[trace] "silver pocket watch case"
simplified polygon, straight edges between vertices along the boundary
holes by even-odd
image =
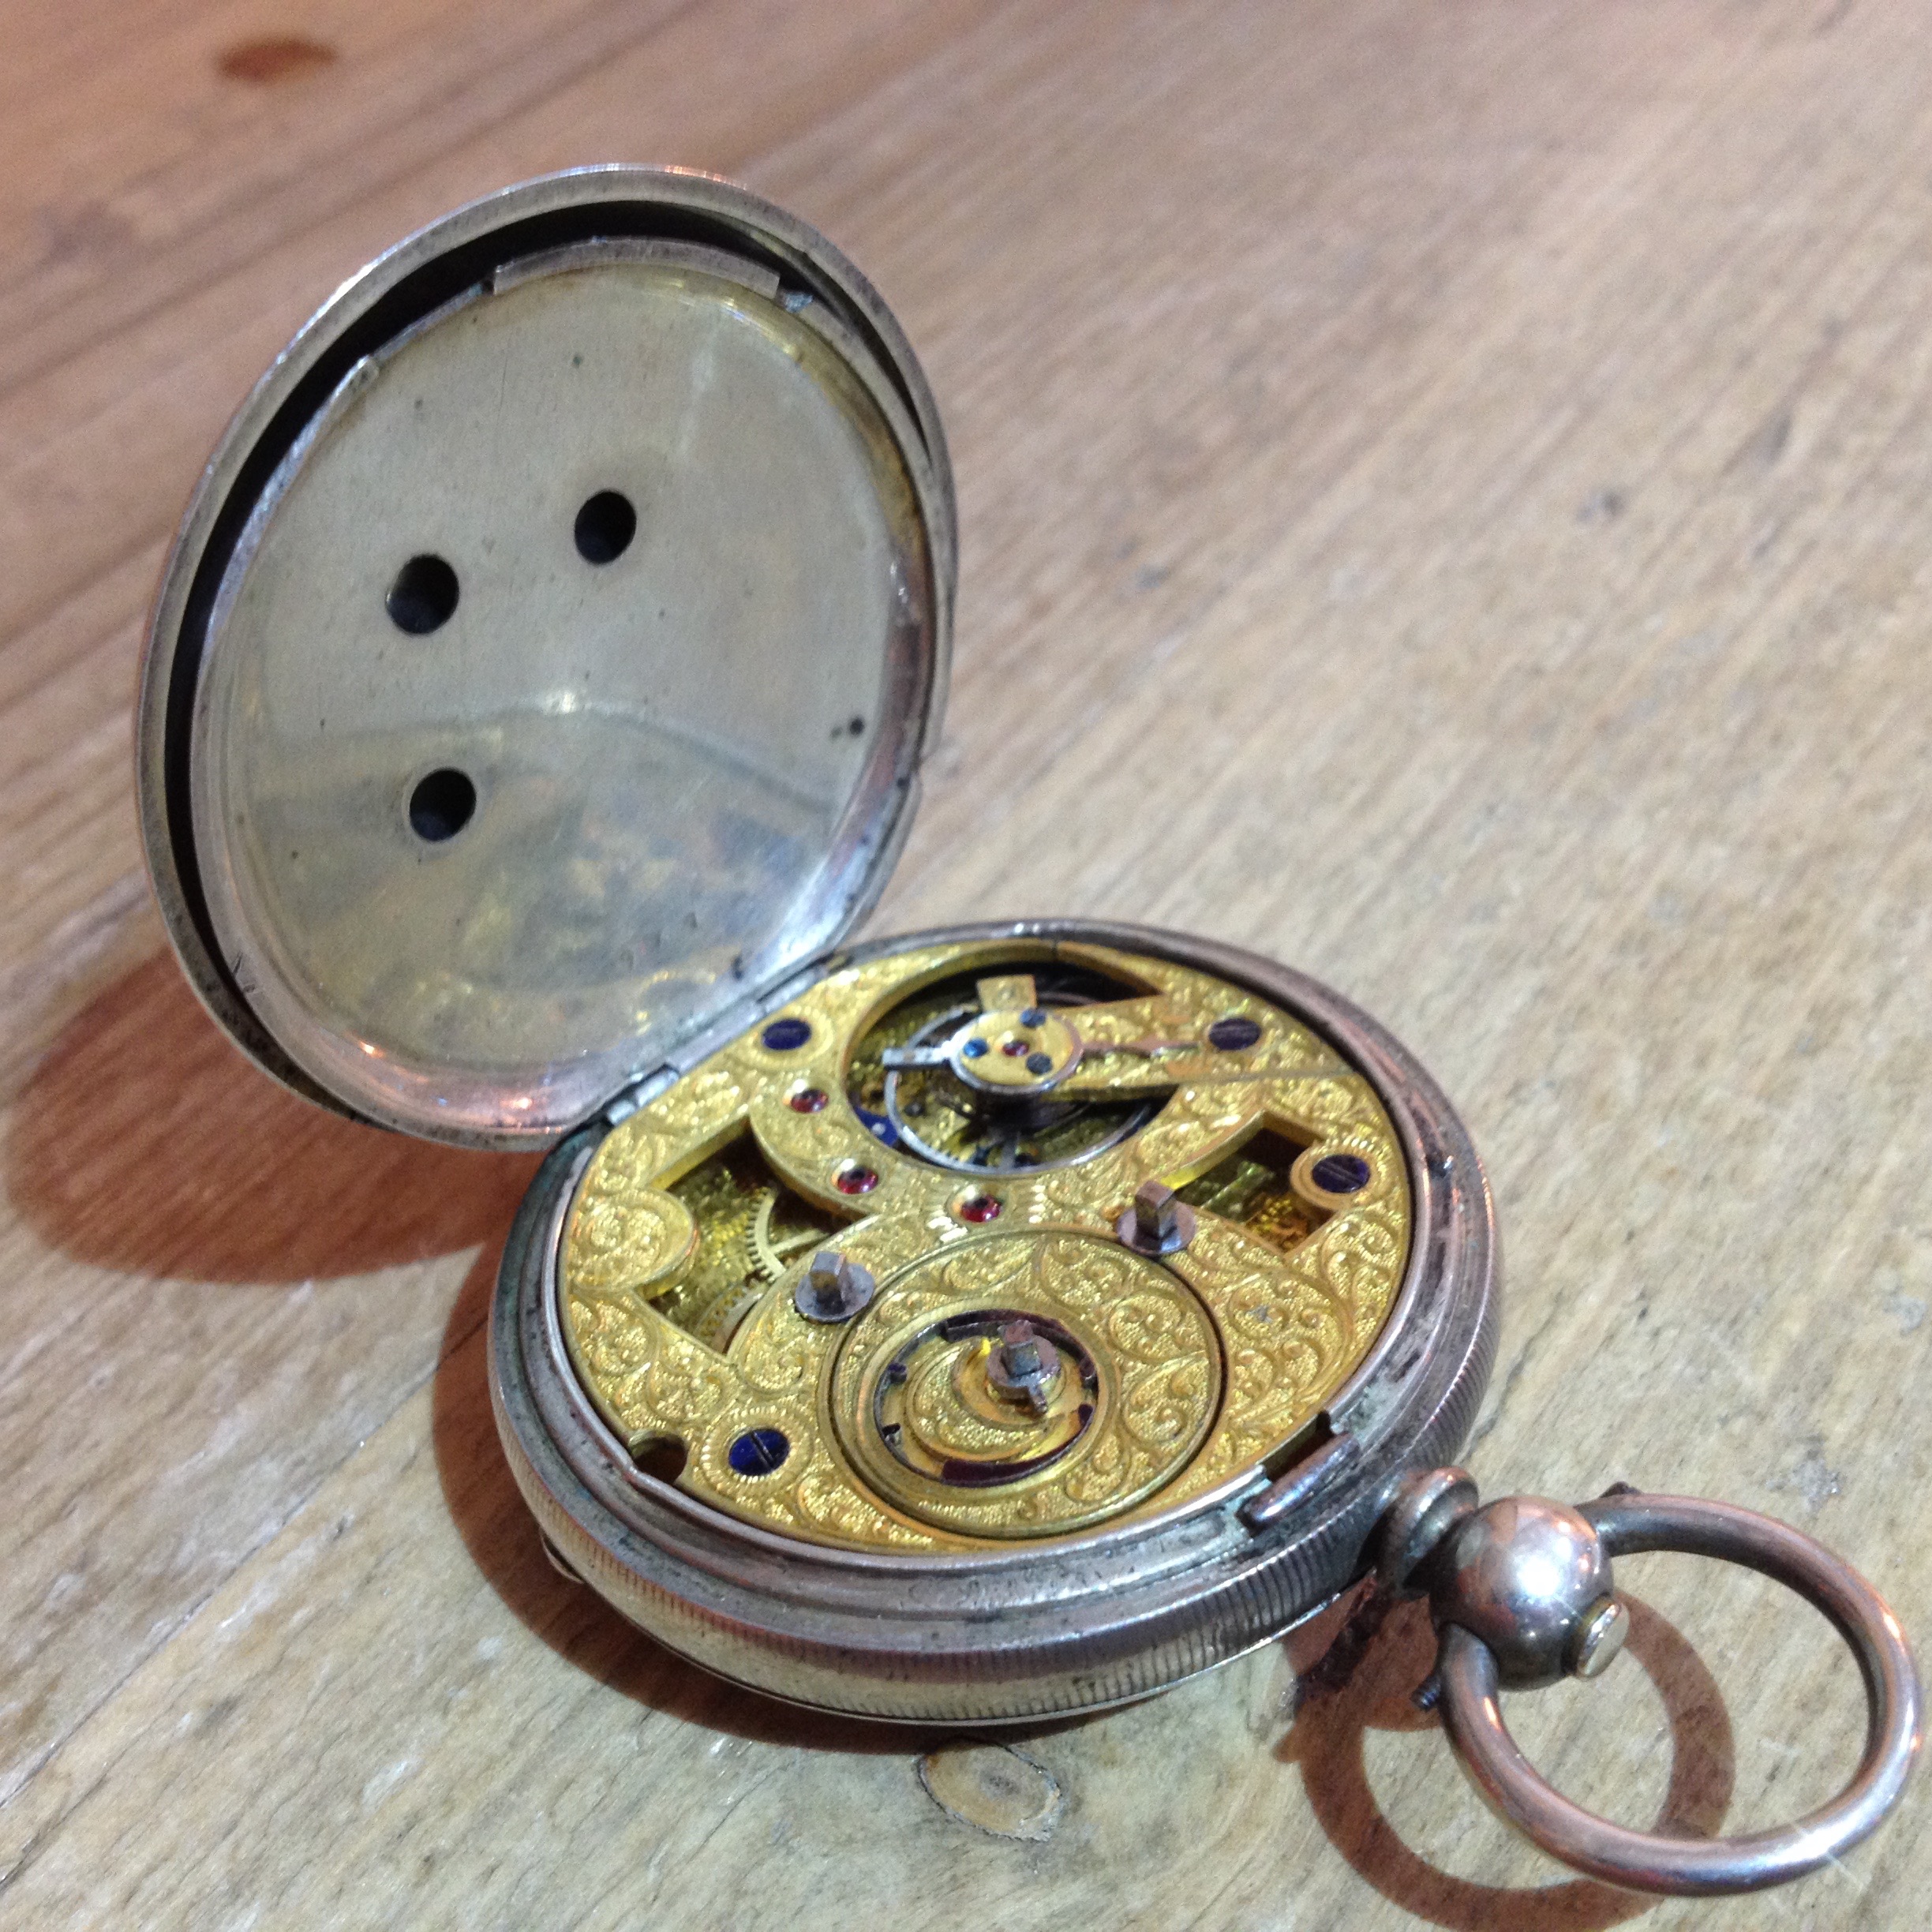
[[[1324,987],[1264,960],[1185,936],[1068,919],[982,925],[849,945],[903,844],[945,691],[956,555],[952,481],[936,408],[910,347],[874,290],[829,243],[779,208],[705,175],[613,167],[538,179],[458,211],[402,243],[340,289],[266,373],[223,439],[190,504],[152,613],[139,710],[139,786],[149,863],[175,950],[208,1010],[264,1070],[310,1099],[369,1122],[465,1146],[549,1148],[507,1244],[492,1315],[492,1391],[506,1455],[552,1552],[631,1620],[704,1668],[787,1699],[880,1718],[975,1724],[1046,1718],[1139,1698],[1271,1639],[1373,1569],[1387,1589],[1429,1592],[1440,1628],[1446,1724],[1488,1795],[1559,1856],[1627,1885],[1723,1890],[1795,1876],[1869,1831],[1899,1792],[1917,1742],[1917,1687],[1896,1622],[1856,1577],[1796,1533],[1723,1506],[1629,1496],[1574,1510],[1519,1498],[1484,1507],[1455,1468],[1491,1367],[1497,1319],[1496,1232],[1476,1151],[1428,1075],[1378,1025]],[[1622,1638],[1613,1552],[1693,1547],[1766,1569],[1825,1606],[1861,1657],[1874,1712],[1866,1758],[1846,1796],[1790,1833],[1693,1847],[1618,1830],[1567,1807],[1509,1745],[1496,1689],[1603,1668]]]

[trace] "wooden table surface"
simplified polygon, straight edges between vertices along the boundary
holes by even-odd
[[[1784,1516],[1844,1551],[1928,1641],[1932,1075],[1932,37],[1914,0],[1256,0],[1253,5],[620,0],[77,0],[0,13],[0,1065],[6,1083],[0,1302],[0,1921],[9,1926],[1488,1928],[1917,1926],[1932,1886],[1923,1795],[1842,1866],[1757,1900],[1657,1906],[1567,1877],[1485,1813],[1409,1694],[1430,1657],[1415,1611],[1313,1631],[1138,1709],[924,1761],[931,1739],[796,1715],[695,1676],[548,1570],[494,1441],[479,1327],[497,1249],[531,1164],[429,1148],[334,1121],[278,1092],[225,1044],[163,950],[133,829],[129,707],[142,614],[186,490],[228,414],[298,321],[372,253],[463,198],[572,162],[669,159],[732,173],[821,225],[878,281],[923,358],[950,431],[964,522],[956,683],[923,815],[874,931],[1018,912],[1128,916],[1245,942],[1324,977],[1379,1014],[1434,1068],[1487,1152],[1511,1264],[1499,1367],[1468,1457],[1489,1489],[1589,1496],[1615,1478],[1722,1496]],[[1633,1664],[1510,1706],[1523,1739],[1565,1788],[1633,1823],[1769,1825],[1833,1790],[1863,1730],[1857,1675],[1818,1616],[1765,1583],[1679,1559],[1623,1568],[1642,1604]]]

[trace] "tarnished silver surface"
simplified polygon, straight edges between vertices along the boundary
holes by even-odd
[[[870,287],[822,237],[746,192],[698,175],[602,168],[530,182],[459,212],[401,245],[340,291],[287,350],[229,429],[191,507],[152,619],[140,711],[140,779],[149,859],[176,949],[216,1017],[271,1073],[351,1112],[440,1138],[503,1145],[553,1141],[715,1013],[833,943],[877,894],[906,826],[943,693],[953,567],[952,489],[935,414],[912,354]]]
[[[1870,1586],[1819,1544],[1787,1526],[1738,1507],[1693,1498],[1622,1494],[1582,1505],[1575,1515],[1593,1528],[1608,1556],[1669,1549],[1732,1561],[1784,1583],[1822,1611],[1843,1636],[1858,1660],[1870,1706],[1866,1745],[1856,1773],[1840,1796],[1784,1828],[1708,1840],[1690,1840],[1627,1829],[1585,1811],[1548,1785],[1515,1743],[1502,1717],[1500,1694],[1504,1679],[1496,1650],[1473,1629],[1451,1622],[1444,1630],[1440,1665],[1443,1720],[1452,1744],[1478,1790],[1497,1813],[1565,1863],[1616,1885],[1665,1894],[1713,1894],[1760,1889],[1799,1877],[1834,1859],[1874,1829],[1900,1794],[1921,1742],[1921,1698],[1912,1658],[1896,1618]],[[1526,1526],[1533,1540],[1547,1526],[1539,1517]]]
[[[1614,1589],[1608,1556],[1590,1522],[1576,1510],[1537,1497],[1515,1496],[1490,1503],[1456,1520],[1432,1561],[1432,1610],[1439,1625],[1459,1627],[1478,1638],[1495,1657],[1500,1683],[1508,1689],[1544,1687],[1571,1673],[1583,1637]]]
[[[909,935],[864,953],[1004,937],[1079,940],[1165,956],[1246,986],[1316,1029],[1374,1082],[1402,1140],[1415,1201],[1415,1237],[1406,1279],[1377,1347],[1329,1406],[1331,1429],[1358,1444],[1296,1509],[1255,1530],[1241,1514],[1282,1472],[1256,1469],[1194,1505],[1120,1527],[983,1556],[885,1555],[804,1544],[731,1519],[638,1469],[601,1421],[571,1374],[556,1327],[556,1255],[563,1205],[602,1128],[588,1127],[552,1155],[531,1192],[506,1252],[492,1315],[492,1391],[507,1452],[530,1507],[574,1569],[631,1619],[706,1668],[796,1702],[896,1720],[986,1723],[1091,1709],[1144,1695],[1275,1637],[1361,1574],[1374,1527],[1402,1475],[1452,1455],[1470,1425],[1494,1350],[1495,1252],[1489,1204],[1473,1147],[1438,1090],[1397,1042],[1332,993],[1268,961],[1198,940],[1117,925],[1046,920]],[[777,994],[733,1013],[727,1026],[679,1050],[679,1071],[782,1002]]]
[[[1419,1593],[1419,1575],[1426,1563],[1455,1525],[1474,1510],[1479,1500],[1477,1485],[1466,1471],[1454,1466],[1416,1472],[1400,1482],[1378,1532],[1377,1582],[1383,1591],[1396,1597]]]

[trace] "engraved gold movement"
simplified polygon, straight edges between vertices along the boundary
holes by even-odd
[[[564,1224],[559,1314],[571,1366],[604,1421],[643,1467],[736,1517],[814,1543],[913,1552],[1007,1547],[1171,1511],[1244,1481],[1297,1441],[1368,1352],[1392,1305],[1411,1244],[1410,1186],[1394,1129],[1372,1085],[1312,1032],[1269,1002],[1208,973],[1155,957],[1068,942],[923,946],[830,972],[616,1125],[588,1163]]]

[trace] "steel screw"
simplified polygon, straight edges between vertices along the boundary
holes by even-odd
[[[1017,1319],[1003,1327],[1000,1342],[987,1356],[987,1378],[997,1393],[1024,1400],[1036,1415],[1044,1415],[1062,1372],[1058,1351],[1027,1321]]]
[[[1572,1643],[1567,1664],[1572,1674],[1590,1679],[1601,1675],[1619,1653],[1631,1626],[1628,1608],[1615,1596],[1605,1596],[1588,1612]]]
[[[825,1249],[814,1254],[793,1296],[797,1311],[808,1320],[829,1323],[846,1320],[864,1308],[872,1298],[876,1287],[871,1271],[833,1249]]]
[[[1136,1231],[1144,1243],[1155,1246],[1167,1238],[1174,1231],[1176,1199],[1174,1191],[1159,1181],[1150,1181],[1142,1185],[1133,1199]]]
[[[1123,1243],[1146,1255],[1170,1254],[1185,1247],[1194,1237],[1197,1223],[1193,1210],[1178,1199],[1173,1189],[1158,1180],[1151,1179],[1140,1185],[1132,1204],[1117,1222],[1117,1233]]]

